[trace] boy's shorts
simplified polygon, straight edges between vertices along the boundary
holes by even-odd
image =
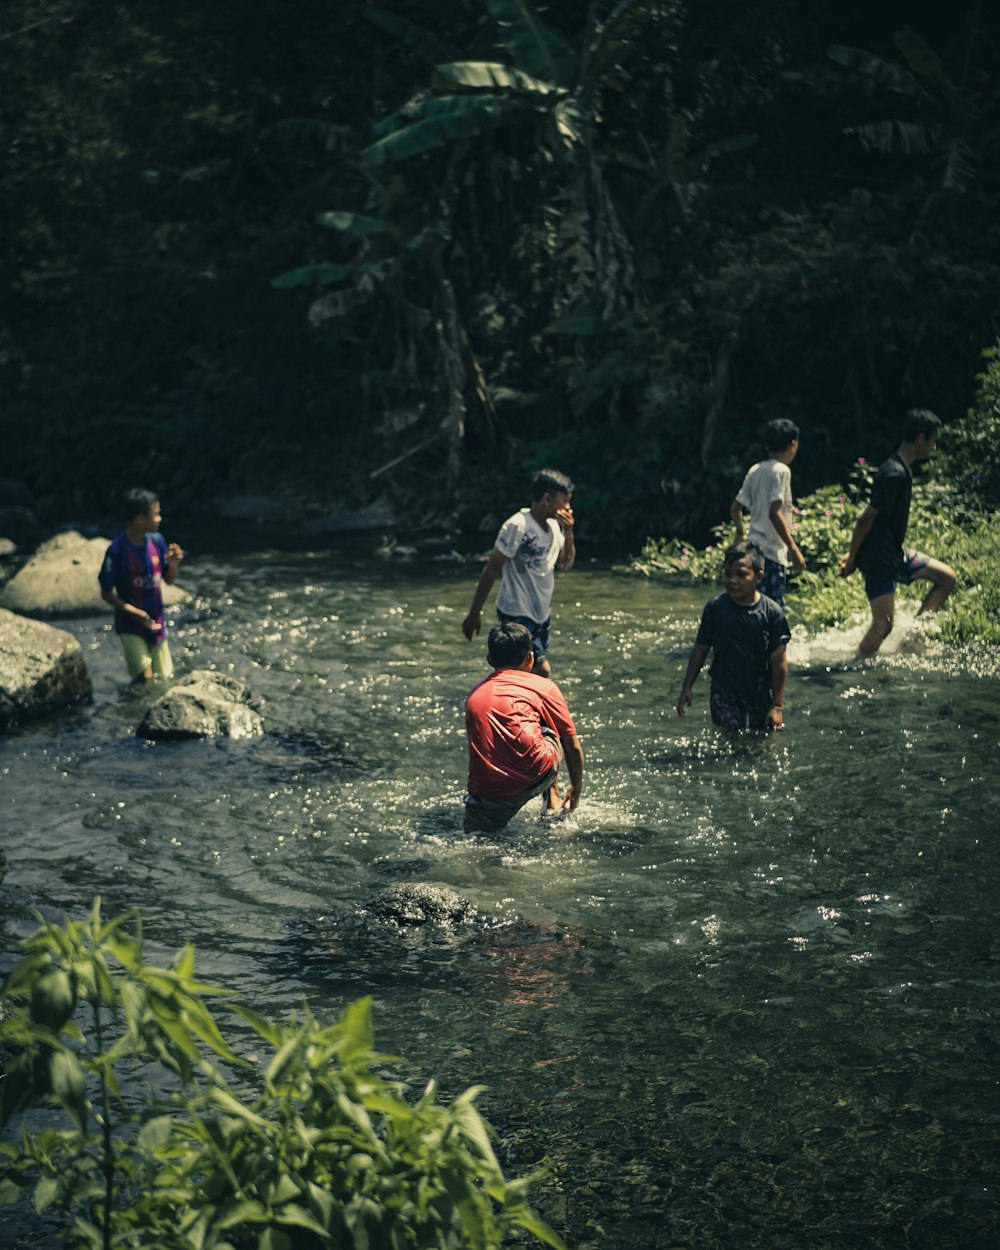
[[[718,727],[735,730],[744,729],[765,729],[767,713],[771,704],[750,708],[727,691],[714,686],[711,691],[710,706],[712,721]]]
[[[465,796],[464,832],[494,832],[504,828],[522,807],[533,798],[546,793],[557,779],[559,767],[565,757],[561,741],[548,726],[542,726],[542,734],[555,741],[556,753],[554,766],[540,781],[528,789],[506,800],[492,800],[469,794]]]
[[[787,566],[765,557],[764,576],[759,590],[784,609],[784,597],[787,581]]]
[[[526,627],[531,635],[532,649],[534,653],[536,667],[541,662],[547,659],[547,654],[551,617],[541,624],[520,616],[510,616],[498,611],[497,616],[502,623],[517,623]]]
[[[165,639],[154,645],[144,636],[136,634],[119,634],[129,676],[136,679],[150,668],[154,675],[168,679],[173,676],[174,671],[168,643]]]
[[[911,549],[904,551],[904,561],[902,569],[888,569],[885,565],[872,566],[862,571],[865,583],[865,592],[869,601],[894,592],[898,585],[910,585],[930,561],[931,557],[919,551]]]
[[[507,800],[488,799],[469,794],[465,796],[464,825],[464,832],[495,832],[503,829],[524,805],[534,798],[546,793],[558,776],[558,768],[553,768],[541,781],[529,789]]]

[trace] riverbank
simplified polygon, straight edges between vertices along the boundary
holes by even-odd
[[[917,467],[906,545],[924,552],[956,569],[957,587],[928,630],[947,642],[1000,644],[1000,578],[995,557],[1000,539],[1000,473],[995,452],[1000,431],[1000,344],[983,353],[988,366],[980,377],[976,404],[964,418],[943,428],[940,441],[945,450],[928,465]],[[807,561],[807,571],[792,576],[786,601],[793,621],[815,626],[839,625],[869,612],[860,573],[844,580],[837,575],[838,561],[848,549],[855,521],[869,500],[875,464],[861,456],[852,467],[846,483],[826,485],[801,498],[793,508],[795,538]],[[713,529],[713,542],[703,547],[674,538],[649,538],[642,550],[622,571],[645,577],[683,583],[717,583],[721,577],[722,553],[734,535],[729,522]],[[918,603],[927,589],[919,583],[899,589],[899,604]]]

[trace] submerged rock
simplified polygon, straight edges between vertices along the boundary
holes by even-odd
[[[19,721],[35,717],[89,698],[92,690],[80,643],[71,634],[38,621],[30,620],[0,608],[0,731]]]
[[[34,556],[0,591],[0,606],[25,615],[46,618],[98,614],[110,616],[111,610],[101,597],[97,577],[110,540],[102,537],[89,539],[74,529],[58,535],[40,546]],[[164,604],[169,607],[187,601],[190,597],[185,590],[163,583],[162,588]]]
[[[469,923],[477,917],[476,909],[470,901],[448,887],[424,883],[400,883],[381,890],[364,904],[359,914],[378,921],[400,925],[444,924],[449,925]]]
[[[177,740],[210,737],[248,738],[263,734],[263,722],[246,683],[241,680],[207,670],[195,670],[179,681],[150,706],[136,731],[137,736],[153,740]]]

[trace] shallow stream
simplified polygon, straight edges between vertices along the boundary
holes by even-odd
[[[96,686],[93,706],[0,738],[0,810],[10,872],[1,892],[0,972],[12,965],[16,940],[34,928],[32,913],[81,915],[98,893],[107,914],[141,906],[149,939],[164,953],[193,940],[203,977],[239,989],[252,1006],[275,1016],[305,1000],[321,1016],[371,992],[379,1049],[407,1057],[417,1085],[435,1074],[449,1094],[479,1081],[489,1086],[479,1105],[500,1133],[501,1158],[511,1175],[549,1164],[535,1204],[575,1250],[959,1248],[997,1245],[1000,1048],[997,896],[1000,877],[1000,688],[993,655],[955,655],[930,640],[923,656],[887,656],[862,669],[847,665],[852,638],[836,634],[793,642],[784,735],[733,740],[709,724],[706,675],[683,722],[673,709],[705,591],[650,585],[587,562],[558,580],[552,662],[586,748],[585,801],[572,819],[542,822],[533,806],[497,837],[463,835],[464,694],[486,672],[484,646],[459,634],[478,568],[439,560],[377,561],[368,540],[331,550],[195,549],[181,581],[195,596],[171,634],[178,669],[213,667],[247,678],[263,702],[268,735],[254,742],[147,744],[132,734],[150,695],[125,689],[123,660],[105,619],[73,621]],[[338,923],[377,888],[399,881],[441,882],[469,897],[483,913],[523,921],[488,933],[355,929]],[[16,1236],[44,1244],[28,1224]]]

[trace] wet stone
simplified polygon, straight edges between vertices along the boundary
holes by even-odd
[[[70,634],[46,624],[0,609],[0,732],[20,721],[33,718],[88,699],[91,694],[91,681],[86,668],[80,643]]]
[[[247,684],[239,679],[205,670],[195,670],[177,683],[150,706],[136,731],[137,736],[152,740],[180,740],[212,737],[251,738],[263,735],[263,721]]]

